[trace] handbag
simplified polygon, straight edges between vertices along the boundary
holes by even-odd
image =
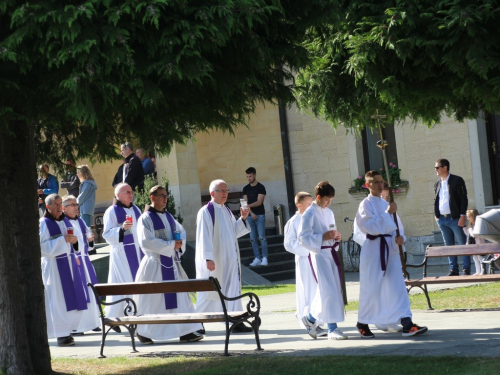
[[[469,234],[467,238],[467,244],[470,245],[476,244],[476,241],[474,237]]]

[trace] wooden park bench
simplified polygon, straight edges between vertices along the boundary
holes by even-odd
[[[100,358],[106,358],[103,354],[106,337],[110,329],[119,326],[123,326],[129,331],[132,342],[133,352],[137,352],[135,345],[135,332],[138,324],[172,324],[195,323],[224,322],[226,330],[225,347],[224,355],[228,356],[228,347],[230,335],[236,325],[245,322],[249,323],[254,330],[257,346],[257,350],[261,350],[259,335],[260,317],[260,302],[258,296],[253,293],[246,293],[236,297],[227,297],[222,294],[217,278],[210,277],[209,279],[193,279],[182,281],[150,282],[103,284],[87,284],[93,291],[98,302],[102,329],[102,336]],[[114,302],[107,303],[101,300],[101,297],[115,295],[159,294],[168,293],[199,292],[214,292],[218,293],[222,306],[223,312],[158,314],[149,314],[139,315],[135,301],[130,298],[124,298]],[[123,316],[117,317],[105,317],[102,305],[113,305],[122,302],[126,302]],[[228,312],[224,301],[235,301],[245,297],[249,298],[245,311]]]
[[[459,256],[486,255],[500,252],[500,243],[489,243],[485,244],[467,245],[445,246],[435,247],[427,246],[424,259],[422,263],[417,265],[407,264],[406,267],[423,267],[423,279],[409,279],[405,281],[409,292],[414,286],[422,289],[427,299],[429,310],[433,310],[426,285],[442,284],[465,283],[492,282],[500,281],[500,275],[496,274],[453,276],[427,276],[427,269],[428,259],[440,257]]]

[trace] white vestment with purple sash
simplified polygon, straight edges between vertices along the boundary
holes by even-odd
[[[77,330],[82,313],[87,307],[85,290],[76,264],[76,260],[70,244],[66,242],[64,237],[67,233],[67,225],[64,220],[53,220],[42,216],[39,222],[39,230],[41,249],[41,259],[42,275],[45,292],[45,302],[48,338],[53,338],[69,336],[73,330]]]
[[[313,267],[310,252],[299,243],[297,235],[299,226],[301,219],[301,215],[297,212],[286,224],[284,230],[284,248],[295,255],[296,269],[296,303],[297,307],[296,316],[298,318],[300,326],[304,327],[301,318],[311,313],[311,306],[317,290],[318,284],[316,276],[316,272]]]
[[[180,256],[185,253],[186,234],[185,229],[168,213],[158,213],[151,210],[141,215],[138,221],[137,234],[139,243],[144,253],[136,278],[136,282],[158,282],[170,280],[184,280],[188,279],[180,263]],[[139,314],[191,313],[195,312],[195,308],[188,293],[172,293],[168,294],[156,294],[134,295]],[[190,323],[188,324],[170,324],[162,325],[154,324],[138,325],[136,332],[142,336],[157,340],[166,340],[179,337],[202,329],[202,325],[198,323]],[[181,248],[182,252],[174,250],[175,243],[172,231],[180,231],[183,244]]]
[[[104,219],[103,237],[111,247],[108,278],[108,283],[128,283],[135,282],[135,278],[140,261],[143,255],[137,237],[137,223],[140,216],[140,211],[134,204],[130,208],[126,208],[119,205],[108,207],[104,215]],[[105,311],[107,317],[123,316],[126,303],[120,303],[115,305],[106,306]],[[122,226],[127,214],[133,217],[133,225],[131,229],[123,233]],[[126,297],[132,298],[131,294],[126,296],[110,296],[106,297],[107,302],[113,302]]]
[[[333,212],[328,207],[322,208],[314,202],[308,207],[302,216],[299,226],[298,233],[298,238],[299,242],[302,246],[310,251],[312,263],[315,271],[318,282],[318,288],[311,306],[311,314],[322,323],[336,323],[344,321],[344,306],[340,275],[340,268],[337,264],[338,258],[336,252],[338,249],[334,240],[323,241],[323,234],[330,230],[330,225],[335,225],[335,220]]]
[[[98,283],[95,270],[89,258],[89,244],[86,235],[86,223],[80,218],[70,221],[74,229],[74,234],[78,239],[78,250],[77,257],[79,258],[80,262],[79,268],[81,277],[86,287],[87,297],[87,310],[83,312],[77,331],[80,332],[85,332],[100,326],[99,309],[94,294],[86,284],[90,282],[94,284]]]
[[[358,232],[365,236],[369,234],[373,236],[386,235],[391,235],[385,238],[388,245],[388,252],[381,255],[380,236],[372,240],[365,239],[362,246],[360,257],[360,294],[359,299],[358,322],[366,324],[389,325],[400,323],[401,318],[412,316],[409,299],[402,272],[398,246],[395,241],[396,233],[396,226],[392,215],[387,212],[388,202],[379,197],[370,195],[360,203],[354,225],[358,227]],[[359,242],[359,233],[357,237]]]
[[[221,285],[222,293],[228,297],[235,297],[241,295],[240,257],[239,253],[238,238],[250,232],[249,226],[245,224],[241,218],[237,220],[226,206],[216,203],[212,201],[200,209],[197,216],[196,251],[196,279],[204,279],[211,276],[216,277]],[[215,312],[222,311],[221,302],[216,292],[197,292],[196,312]],[[241,300],[226,302],[227,311],[242,311],[242,305]],[[207,269],[206,260],[214,260],[216,269],[212,272]],[[210,211],[213,207],[213,217]]]

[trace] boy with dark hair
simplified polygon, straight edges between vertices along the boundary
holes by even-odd
[[[328,323],[328,339],[337,340],[343,340],[348,338],[337,326],[337,322],[344,322],[344,307],[341,284],[341,271],[339,258],[337,252],[341,239],[341,235],[336,229],[334,214],[328,207],[335,195],[335,189],[326,181],[320,181],[315,189],[315,200],[302,216],[298,231],[298,238],[300,245],[310,251],[312,265],[317,277],[317,288],[311,308],[309,316],[303,316],[303,323],[310,326],[309,334],[314,338],[316,324],[323,322]]]
[[[361,202],[355,220],[355,225],[366,238],[362,246],[360,258],[360,292],[357,328],[362,338],[375,338],[368,325],[373,324],[380,326],[394,326],[400,323],[403,327],[403,336],[413,336],[427,332],[427,327],[421,327],[413,323],[409,300],[402,273],[398,245],[404,245],[404,236],[396,236],[396,226],[393,216],[397,209],[397,205],[393,202],[388,204],[381,196],[384,189],[384,180],[378,171],[368,171],[365,176],[366,184],[371,194]]]

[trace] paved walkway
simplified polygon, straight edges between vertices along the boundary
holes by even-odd
[[[399,333],[386,333],[373,329],[376,338],[372,340],[362,340],[355,328],[357,312],[347,312],[345,321],[338,325],[349,337],[348,341],[330,341],[324,338],[313,340],[301,329],[295,316],[295,293],[278,295],[261,297],[262,315],[262,325],[260,331],[261,344],[265,351],[255,352],[256,345],[254,334],[232,334],[229,345],[229,352],[235,354],[290,355],[402,355],[433,356],[442,355],[500,357],[500,314],[498,310],[488,311],[414,311],[413,320],[419,324],[428,326],[429,330],[426,334],[412,338],[403,338]],[[139,352],[131,354],[130,337],[125,334],[110,333],[106,339],[105,355],[110,356],[179,355],[207,355],[211,353],[218,355],[223,353],[225,332],[221,323],[206,324],[207,333],[205,339],[196,343],[180,343],[176,340],[157,342],[153,345],[143,346],[136,341]],[[52,357],[94,358],[99,355],[101,334],[91,333],[75,338],[76,345],[72,347],[58,347],[55,339],[49,340]],[[353,301],[359,293],[358,273],[347,273],[347,294]]]

